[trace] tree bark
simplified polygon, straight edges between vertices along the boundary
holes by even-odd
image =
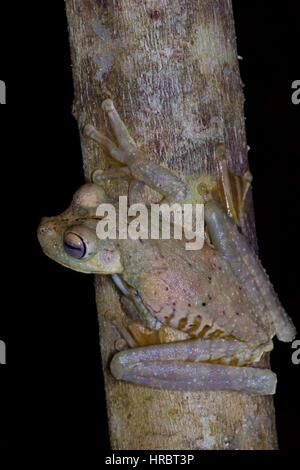
[[[112,98],[135,139],[153,161],[163,164],[183,175],[194,175],[201,172],[218,173],[214,150],[219,142],[224,142],[228,164],[233,173],[240,175],[247,169],[247,150],[244,124],[242,83],[240,79],[231,0],[66,0],[75,91],[74,112],[81,130],[83,124],[90,123],[100,129],[108,126],[100,105],[105,98]],[[112,449],[273,449],[277,446],[273,402],[272,397],[257,397],[236,393],[163,391],[117,381],[111,375],[108,367],[119,335],[108,318],[122,315],[119,297],[110,280],[105,277],[96,277],[96,291],[111,443]],[[98,146],[81,136],[85,176],[88,180],[93,169],[111,165]],[[250,196],[247,207],[247,235],[255,247],[255,230]],[[112,193],[120,189],[112,182],[110,189]]]

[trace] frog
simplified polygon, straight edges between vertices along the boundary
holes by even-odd
[[[226,207],[215,197],[213,180],[203,174],[195,185],[180,177],[170,170],[150,160],[134,141],[110,98],[105,99],[102,106],[114,134],[114,140],[88,123],[84,126],[83,133],[101,146],[108,156],[120,164],[106,170],[95,168],[90,180],[74,194],[70,207],[59,216],[43,218],[38,229],[38,238],[44,254],[64,266],[82,273],[110,276],[124,303],[126,321],[115,323],[124,343],[121,348],[117,348],[110,362],[110,372],[115,379],[143,386],[163,389],[193,391],[232,391],[257,395],[272,395],[276,392],[277,376],[270,369],[260,367],[259,362],[264,354],[272,350],[274,336],[284,342],[291,342],[296,334],[295,326],[282,306],[258,257],[238,225],[250,180],[248,173],[239,211],[234,209],[228,175],[222,180],[227,182],[224,188]],[[97,209],[100,204],[112,202],[106,193],[103,182],[112,178],[128,178],[129,184],[130,203],[141,195],[141,188],[148,187],[157,192],[165,202],[183,204],[195,199],[195,192],[204,205],[205,228],[207,237],[201,250],[187,251],[182,240],[132,239],[98,239],[97,234]],[[157,338],[147,345],[140,344],[135,338],[133,324]],[[174,341],[159,342],[156,334],[166,327],[182,335]],[[221,168],[226,171],[226,162],[221,158]]]

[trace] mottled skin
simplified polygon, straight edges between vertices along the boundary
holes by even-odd
[[[273,347],[272,338],[275,334],[283,341],[291,341],[295,335],[294,326],[282,307],[259,261],[233,222],[240,214],[233,207],[233,202],[228,185],[224,189],[230,218],[216,201],[212,199],[207,178],[203,177],[197,187],[197,201],[205,201],[205,217],[208,234],[214,246],[208,243],[199,251],[187,251],[183,240],[99,240],[96,235],[96,210],[99,204],[108,200],[101,184],[105,178],[131,177],[130,198],[132,203],[139,194],[144,184],[161,193],[168,203],[195,201],[194,187],[182,181],[168,170],[147,160],[133,141],[110,100],[106,100],[103,105],[114,131],[118,146],[91,126],[86,126],[84,133],[98,142],[117,160],[128,166],[103,172],[99,170],[94,172],[93,183],[84,185],[75,195],[69,210],[58,216],[42,220],[38,235],[42,248],[47,255],[64,266],[82,272],[100,274],[109,274],[126,299],[128,316],[132,312],[146,328],[155,331],[166,325],[184,333],[184,341],[140,347],[132,337],[126,325],[118,325],[119,330],[131,348],[115,354],[111,364],[111,371],[116,378],[146,385],[164,388],[193,390],[235,390],[258,394],[271,394],[275,392],[276,376],[271,371],[245,366],[259,360],[264,352],[270,351]],[[225,172],[223,160],[221,167]]]

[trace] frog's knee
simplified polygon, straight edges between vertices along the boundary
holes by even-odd
[[[126,359],[127,353],[126,355],[126,351],[122,351],[120,352],[115,354],[112,359],[110,365],[110,371],[114,378],[118,380],[125,380],[129,377],[128,362]]]

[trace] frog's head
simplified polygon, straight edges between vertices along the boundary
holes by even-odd
[[[104,190],[100,187],[90,183],[80,188],[75,194],[69,208],[59,216],[43,218],[38,228],[38,238],[41,246],[45,254],[55,261],[64,266],[80,272],[100,274],[112,274],[121,273],[123,270],[120,253],[117,246],[113,240],[100,240],[97,236],[96,231],[96,227],[99,220],[96,215],[96,210],[99,205],[107,200]]]

